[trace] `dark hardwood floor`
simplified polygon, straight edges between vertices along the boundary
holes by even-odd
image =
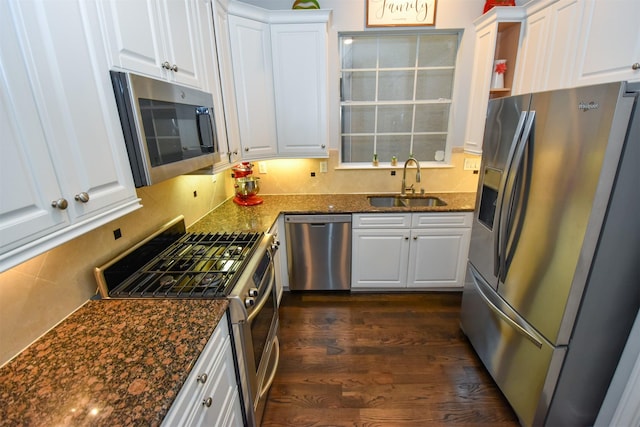
[[[262,426],[428,426],[449,424],[471,426],[519,426],[516,417],[476,357],[459,326],[460,293],[361,294],[335,293],[285,293],[280,310],[280,366],[270,392]]]

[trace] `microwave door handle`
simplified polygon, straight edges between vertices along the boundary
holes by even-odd
[[[504,282],[507,272],[507,248],[513,229],[513,214],[514,210],[513,203],[515,199],[517,187],[516,183],[517,177],[522,167],[522,162],[525,150],[528,145],[535,117],[535,111],[530,111],[527,116],[526,124],[521,138],[517,145],[512,161],[512,165],[507,178],[507,187],[505,191],[508,195],[503,206],[502,220],[500,224],[501,229],[499,242],[500,246],[500,261],[498,277],[500,281]],[[520,195],[521,198],[526,195]]]
[[[199,141],[202,151],[215,151],[215,140],[214,129],[212,119],[209,108],[205,107],[196,107],[196,118],[197,130]],[[205,143],[204,132],[207,132],[211,137],[211,145],[206,145]],[[203,120],[207,125],[204,130],[202,124]]]
[[[522,111],[519,118],[509,152],[504,170],[501,179],[498,191],[498,196],[495,214],[497,216],[494,221],[495,226],[494,229],[494,275],[498,276],[499,274],[501,254],[500,249],[501,229],[502,217],[505,194],[505,190],[510,169],[511,169],[515,152],[526,122],[527,111]]]

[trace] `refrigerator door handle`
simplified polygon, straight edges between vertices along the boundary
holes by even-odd
[[[530,330],[530,328],[515,320],[501,309],[498,305],[507,305],[504,303],[494,302],[487,293],[492,291],[488,290],[486,291],[482,289],[481,283],[473,272],[473,280],[475,289],[490,309],[513,329],[533,343],[537,348],[542,348],[542,343]]]
[[[496,224],[495,228],[494,245],[494,276],[498,277],[500,270],[500,260],[501,256],[500,245],[502,214],[504,202],[505,190],[510,170],[512,166],[514,154],[517,147],[517,143],[520,139],[525,125],[527,115],[527,111],[522,111],[519,118],[506,162],[505,169],[503,172],[498,192],[498,197],[496,207],[496,213],[497,217],[494,222]]]
[[[502,198],[505,199],[501,207],[502,211],[500,215],[501,220],[498,225],[499,229],[499,234],[497,239],[499,246],[499,267],[497,276],[501,282],[504,282],[507,272],[507,246],[511,236],[513,221],[513,203],[516,186],[516,180],[522,166],[522,161],[526,148],[528,144],[535,117],[535,111],[529,111],[523,133],[516,147],[508,173]]]

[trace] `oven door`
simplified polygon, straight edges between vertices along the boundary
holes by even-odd
[[[277,304],[277,290],[275,284],[275,274],[273,264],[271,262],[268,271],[268,288],[265,293],[265,303],[260,309],[251,313],[248,320],[250,324],[256,382],[256,388],[253,392],[253,402],[256,424],[259,425],[264,411],[269,390],[273,382],[277,370],[279,359],[279,344],[277,336],[279,322]]]
[[[230,298],[230,308],[238,365],[245,415],[248,426],[260,425],[269,389],[274,379],[278,364],[279,350],[277,335],[278,329],[277,292],[273,256],[270,250],[266,250],[257,262],[242,275],[238,283],[239,288]]]

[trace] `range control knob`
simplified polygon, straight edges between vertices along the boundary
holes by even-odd
[[[259,292],[257,288],[250,288],[248,292],[248,295],[251,297],[257,297],[259,294]]]
[[[249,308],[255,305],[255,298],[251,297],[247,297],[246,299],[245,297],[245,307],[248,308]]]

